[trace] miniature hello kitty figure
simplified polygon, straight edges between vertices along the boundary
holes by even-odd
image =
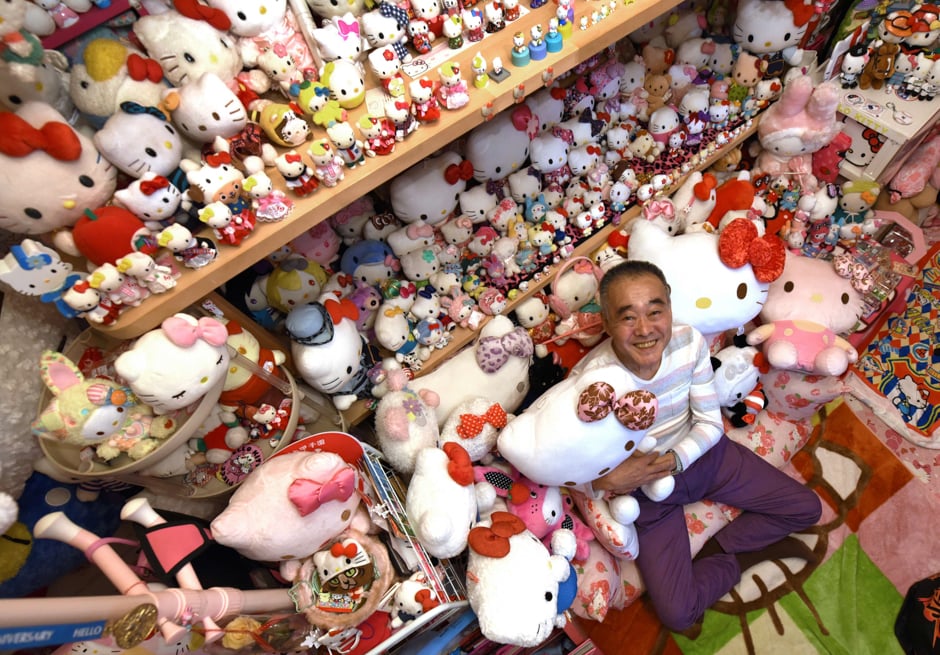
[[[463,25],[467,33],[467,39],[471,42],[476,42],[480,41],[484,38],[483,15],[480,9],[476,8],[464,9],[462,13]]]
[[[485,31],[488,33],[495,33],[500,31],[505,28],[505,22],[504,13],[501,0],[492,0],[484,5],[484,13],[486,21]]]
[[[386,116],[391,121],[395,127],[395,137],[397,141],[404,141],[406,137],[418,129],[420,124],[412,112],[410,102],[403,98],[395,98],[389,97],[385,99],[384,108]]]
[[[411,82],[409,88],[412,103],[411,106],[411,113],[419,123],[429,123],[437,121],[440,117],[441,109],[440,104],[435,94],[434,82],[424,76]]]
[[[187,267],[195,269],[201,268],[215,261],[218,255],[218,248],[212,240],[207,238],[194,236],[190,230],[181,224],[176,223],[161,231],[157,237],[158,245],[172,251],[175,257]]]
[[[393,97],[399,98],[405,96],[405,82],[401,70],[401,62],[393,49],[389,45],[369,52],[368,59],[371,70],[380,81],[387,94]]]
[[[33,0],[37,5],[46,10],[53,20],[58,28],[63,29],[69,28],[76,24],[80,18],[78,14],[64,2],[60,0]]]
[[[126,306],[139,306],[151,293],[147,288],[139,284],[134,278],[123,275],[112,263],[105,263],[93,270],[88,277],[88,281],[91,287],[99,291],[115,304]]]
[[[216,237],[220,242],[232,245],[238,245],[253,231],[255,226],[253,212],[233,212],[230,205],[219,201],[214,201],[207,204],[199,210],[199,220],[212,227]]]
[[[263,169],[246,177],[243,183],[243,189],[248,195],[257,220],[264,222],[275,222],[286,218],[293,209],[293,203],[283,191],[274,188],[273,182]]]
[[[100,325],[111,325],[115,323],[123,307],[114,303],[96,289],[92,288],[86,279],[77,282],[63,294],[62,300],[77,313],[76,315],[92,323]]]
[[[158,264],[152,257],[142,252],[132,252],[123,257],[116,262],[117,270],[123,274],[133,277],[139,285],[144,286],[152,295],[168,291],[176,286],[176,277],[170,267]]]
[[[442,105],[448,109],[453,110],[459,109],[466,105],[469,101],[468,87],[466,81],[463,79],[460,67],[456,62],[447,62],[438,68],[438,72],[441,78],[441,84],[438,90],[438,98]]]
[[[487,72],[487,60],[478,52],[473,58],[471,62],[471,71],[474,73],[473,82],[475,88],[484,88],[488,85],[489,79]]]
[[[519,0],[503,0],[502,4],[504,17],[506,21],[511,22],[516,20],[520,17],[521,13],[519,5]]]
[[[335,153],[339,155],[348,168],[364,165],[365,159],[362,142],[357,140],[352,126],[347,122],[337,122],[330,126],[326,130],[330,140],[333,144]]]
[[[394,124],[387,117],[377,117],[366,115],[360,119],[358,126],[364,138],[364,146],[366,154],[371,157],[389,155],[394,151],[396,143]]]
[[[114,200],[117,204],[129,210],[143,222],[146,228],[152,232],[156,232],[175,222],[177,211],[181,203],[182,195],[179,189],[166,178],[152,171],[148,171],[125,188],[115,191]]]
[[[345,171],[344,159],[335,153],[329,141],[324,138],[313,142],[308,150],[313,163],[313,173],[320,182],[327,187],[334,187],[344,179]]]
[[[292,150],[277,157],[275,161],[275,166],[284,179],[287,188],[299,196],[303,197],[311,194],[319,188],[319,183],[312,168],[304,161],[301,154]]]
[[[72,271],[72,265],[63,261],[55,250],[31,239],[24,239],[21,244],[12,246],[9,253],[0,260],[0,281],[4,282],[15,291],[24,295],[39,297],[42,302],[53,303],[66,318],[74,318],[78,312],[63,300],[63,295],[72,285],[80,280],[81,276]]]
[[[419,54],[426,54],[432,51],[432,36],[427,22],[422,20],[411,20],[409,23],[408,32],[413,46]]]
[[[448,39],[448,47],[452,49],[458,49],[463,47],[463,18],[459,15],[453,15],[444,20],[442,27],[442,35]]]

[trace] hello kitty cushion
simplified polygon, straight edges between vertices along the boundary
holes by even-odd
[[[472,165],[455,152],[447,151],[439,155],[424,160],[394,178],[390,185],[390,200],[393,212],[397,218],[407,224],[421,219],[429,225],[434,226],[449,218],[456,208],[459,195],[466,190],[467,183],[473,176]]]
[[[210,394],[217,398],[221,391],[228,367],[229,353],[226,346],[227,332],[223,324],[212,318],[196,318],[187,314],[179,313],[164,320],[160,328],[147,332],[115,360],[115,371],[144,402],[151,406],[158,415],[189,406]]]
[[[473,165],[473,178],[480,182],[495,181],[502,180],[522,167],[529,155],[529,142],[537,135],[539,128],[538,118],[527,105],[523,104],[503,111],[490,120],[476,127],[468,134],[465,145],[465,156]]]
[[[116,169],[100,155],[92,140],[72,128],[62,115],[47,104],[32,102],[23,105],[16,113],[0,112],[0,168],[3,172],[4,188],[0,205],[0,227],[18,234],[38,235],[72,225],[82,216],[85,209],[98,207],[107,203],[116,187]],[[37,192],[37,183],[42,180],[42,192]]]

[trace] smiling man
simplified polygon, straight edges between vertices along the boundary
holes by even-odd
[[[694,638],[700,628],[704,611],[734,586],[744,570],[763,560],[794,557],[812,561],[817,558],[805,543],[789,535],[815,524],[822,512],[818,496],[725,435],[706,341],[694,327],[673,323],[669,286],[661,270],[650,262],[629,260],[609,269],[599,285],[603,324],[609,337],[574,368],[572,375],[619,362],[635,377],[638,386],[655,394],[659,403],[656,420],[648,433],[657,439],[657,449],[647,454],[636,453],[593,484],[595,490],[619,494],[632,493],[639,503],[641,512],[636,522],[639,539],[638,567],[658,616],[665,626]],[[742,509],[743,513],[706,543],[693,562],[683,506],[704,498]],[[675,476],[675,491],[662,502],[652,502],[638,487],[669,474]]]

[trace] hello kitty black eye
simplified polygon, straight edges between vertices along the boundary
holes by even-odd
[[[172,396],[173,399],[177,399],[182,398],[185,394],[186,393],[185,390],[180,392],[179,393]]]
[[[749,43],[753,43],[754,41],[754,36],[752,35],[748,35],[747,40]]]
[[[196,62],[195,58],[188,52],[183,54],[183,56],[186,61],[191,64]]]
[[[8,101],[12,104],[14,105],[18,105],[22,103],[22,99],[18,96],[14,95],[8,97]]]
[[[791,35],[788,31],[786,34],[785,32],[784,39],[785,41],[789,41],[791,37]]]
[[[155,157],[157,153],[156,152],[153,148],[145,148],[145,153],[150,157]]]
[[[243,21],[247,19],[247,17],[245,13],[243,12],[237,12],[237,14],[236,14],[239,19]]]
[[[42,219],[42,212],[34,208],[25,208],[24,212],[26,216],[32,219],[38,220]]]
[[[167,124],[165,124],[163,128],[171,134],[175,134],[175,131],[171,125]]]

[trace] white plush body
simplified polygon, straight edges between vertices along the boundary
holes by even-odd
[[[417,455],[413,474],[408,487],[406,498],[406,513],[419,541],[432,556],[445,559],[456,556],[466,549],[468,535],[477,513],[475,490],[471,476],[469,484],[461,484],[452,478],[448,470],[451,460],[443,449],[433,446],[422,449]]]
[[[478,339],[474,344],[453,356],[432,372],[417,378],[411,385],[417,392],[423,389],[435,391],[440,397],[441,403],[437,410],[438,423],[443,423],[457,406],[468,399],[481,396],[498,403],[508,412],[514,411],[521,403],[529,389],[528,369],[531,362],[531,356],[521,357],[510,355],[504,365],[494,373],[486,373],[477,364],[475,350],[480,339],[491,336],[500,337],[509,333],[514,327],[510,319],[504,316],[494,316],[480,331]]]
[[[211,528],[215,541],[233,548],[246,557],[259,561],[279,561],[305,558],[320,550],[350,526],[360,503],[360,496],[354,492],[345,500],[337,499],[322,503],[318,509],[303,516],[288,496],[291,485],[310,482],[324,484],[346,469],[352,469],[339,455],[328,452],[298,452],[282,454],[269,460],[246,478],[229,501],[227,508],[212,521]],[[357,488],[359,475],[353,469]]]
[[[415,470],[416,460],[420,452],[437,444],[439,432],[435,409],[437,398],[427,392],[419,394],[407,388],[390,391],[381,397],[375,412],[375,420],[376,434],[379,446],[389,463],[397,472],[408,475]]]

